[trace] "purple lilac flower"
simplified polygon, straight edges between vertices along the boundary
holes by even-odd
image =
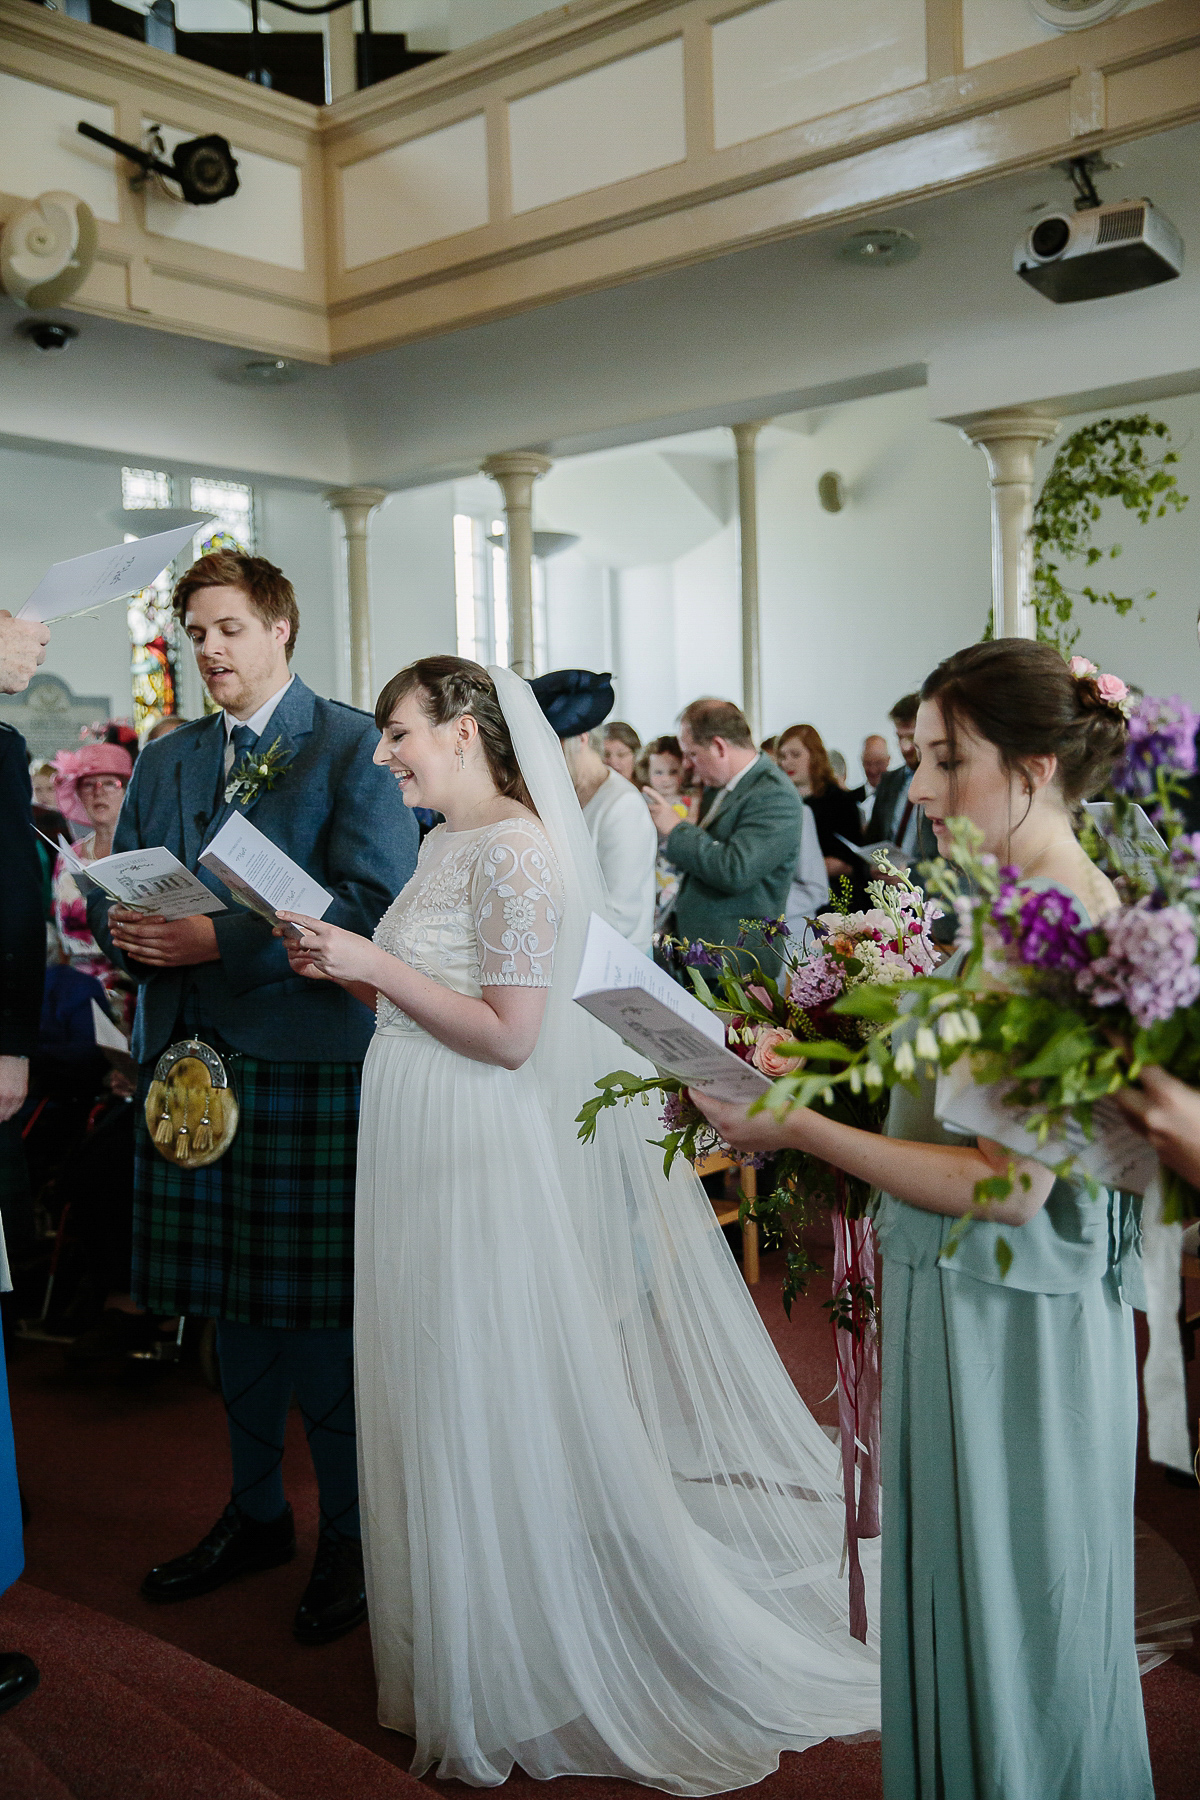
[[[1003,890],[991,910],[991,920],[1003,942],[1013,951],[1020,962],[1055,971],[1065,970],[1074,973],[1088,963],[1086,938],[1076,904],[1058,889],[1023,893],[1014,887],[1010,889],[1013,899],[1007,899]]]
[[[1128,742],[1124,756],[1113,771],[1112,782],[1117,791],[1135,798],[1143,798],[1156,792],[1156,770],[1186,776],[1196,772],[1196,737],[1200,716],[1179,696],[1162,699],[1146,696],[1139,703],[1129,719]]]
[[[695,1111],[688,1101],[684,1093],[680,1091],[665,1095],[661,1116],[661,1121],[668,1131],[683,1130],[695,1118]]]
[[[1170,1017],[1177,1009],[1188,1005],[1200,995],[1200,968],[1196,965],[1197,939],[1194,923],[1184,906],[1154,907],[1151,901],[1142,900],[1115,913],[1100,924],[1108,943],[1107,953],[1076,974],[1076,986],[1098,1006],[1125,1004],[1136,1023],[1143,1028]]]
[[[813,1011],[837,998],[844,990],[845,981],[843,969],[835,958],[822,954],[799,966],[792,977],[788,996],[796,1006],[805,1011]]]

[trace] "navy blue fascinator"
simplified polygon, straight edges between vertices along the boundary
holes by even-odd
[[[615,696],[610,673],[598,673],[581,669],[566,669],[552,672],[532,680],[530,685],[549,723],[560,738],[570,738],[592,730],[610,714],[615,704]]]

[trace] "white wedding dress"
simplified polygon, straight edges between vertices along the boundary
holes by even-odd
[[[570,1002],[589,907],[604,905],[598,870],[558,745],[522,680],[491,670],[541,822],[528,817],[427,838],[414,876],[379,924],[378,943],[451,989],[477,996],[492,982],[552,988],[536,1053],[514,1072],[450,1051],[383,999],[364,1072],[360,1133],[355,1334],[364,1545],[381,1723],[416,1737],[414,1768],[484,1786],[504,1782],[515,1763],[539,1779],[569,1773],[624,1777],[679,1794],[712,1794],[759,1781],[785,1751],[878,1730],[878,1653],[848,1636],[838,1453],[801,1403],[768,1338],[701,1187],[687,1168],[664,1179],[650,1111],[604,1115],[594,1145],[580,1145],[573,1117],[602,1072],[632,1063],[622,1043]],[[877,1566],[868,1562],[869,1609],[876,1614]]]

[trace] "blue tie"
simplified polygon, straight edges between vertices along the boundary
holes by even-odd
[[[240,724],[233,727],[230,737],[234,753],[234,768],[240,763],[244,755],[256,745],[259,740],[259,734],[255,733],[248,725]]]

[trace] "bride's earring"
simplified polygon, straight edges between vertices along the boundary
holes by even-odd
[[[460,742],[456,749],[456,753],[460,772],[462,772],[465,766],[464,749]]]

